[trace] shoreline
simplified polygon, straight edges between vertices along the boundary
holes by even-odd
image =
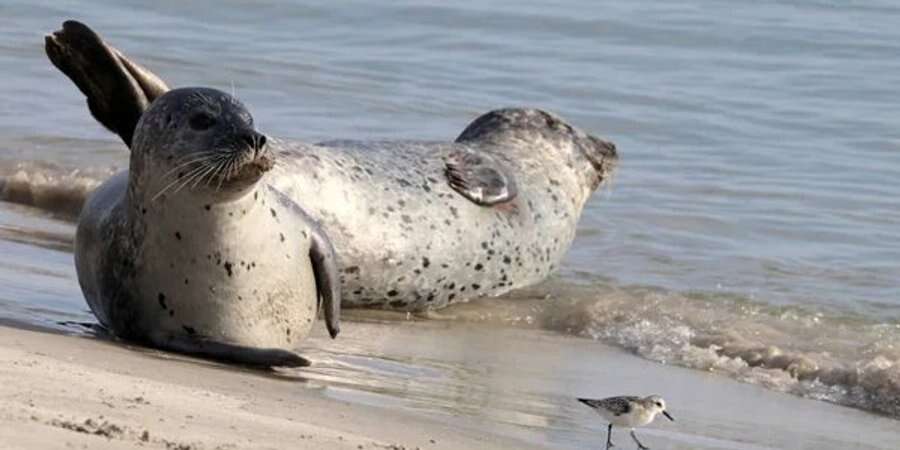
[[[656,450],[894,449],[900,440],[899,421],[855,409],[775,391],[711,373],[652,362],[617,348],[589,340],[533,330],[433,321],[360,320],[345,328],[340,340],[331,340],[319,329],[297,350],[314,363],[307,368],[263,371],[217,363],[99,338],[0,325],[0,448],[28,450],[66,448],[204,450],[296,448],[305,449],[530,449],[581,450],[605,443],[606,424],[574,398],[661,394],[677,422],[659,420],[637,432],[644,442]],[[614,441],[628,442],[627,429],[615,429]]]
[[[277,374],[247,370],[105,341],[9,327],[3,324],[0,328],[0,398],[5,406],[0,414],[0,447],[11,449],[95,448],[100,449],[154,448],[183,450],[281,448],[338,449],[378,449],[537,448],[518,441],[468,428],[461,434],[459,423],[447,424],[407,412],[350,403],[325,397],[317,382]]]

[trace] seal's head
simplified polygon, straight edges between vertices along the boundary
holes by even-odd
[[[274,165],[274,156],[266,144],[266,136],[255,130],[252,117],[244,105],[227,93],[209,88],[182,88],[169,91],[155,100],[141,117],[136,129],[132,148],[131,167],[131,178],[148,187],[154,199],[174,194],[185,189],[224,196],[246,192]]]
[[[618,163],[619,157],[615,145],[611,142],[588,134],[570,125],[555,114],[536,109],[507,108],[492,111],[481,116],[471,123],[457,139],[458,142],[477,141],[489,143],[507,148],[513,147],[525,149],[528,154],[538,154],[563,161],[577,173],[584,183],[589,193],[612,178]]]

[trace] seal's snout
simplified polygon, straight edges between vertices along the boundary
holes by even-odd
[[[270,152],[267,146],[267,136],[255,130],[250,129],[246,131],[239,133],[237,137],[238,141],[245,145],[248,156],[246,160],[245,164],[260,172],[265,172],[271,169],[274,165],[274,160],[272,152]]]
[[[255,156],[258,156],[260,152],[264,149],[266,145],[267,139],[265,135],[254,130],[241,134],[243,135],[240,138],[243,142],[247,144],[249,148],[253,150]]]
[[[609,179],[613,174],[618,163],[619,158],[616,146],[613,142],[598,138],[594,136],[588,136],[580,143],[581,150],[588,159],[595,170],[599,178],[598,182],[601,183]]]
[[[243,181],[254,181],[273,168],[275,164],[274,154],[269,149],[267,143],[268,139],[265,135],[251,128],[239,131],[233,136],[234,141],[238,146],[244,148],[234,154],[238,161],[234,166],[235,170],[226,177],[234,181],[240,180]]]

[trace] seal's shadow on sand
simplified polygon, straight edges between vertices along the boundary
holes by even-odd
[[[261,376],[272,379],[294,382],[307,383],[314,381],[302,375],[300,367],[288,368],[279,368],[268,366],[251,365],[190,356],[145,346],[117,337],[101,324],[94,322],[60,321],[56,324],[73,333],[66,333],[96,339],[141,355],[158,360],[192,364],[199,366],[231,370]],[[306,368],[314,363],[307,360]],[[40,331],[48,331],[38,328],[34,328]]]

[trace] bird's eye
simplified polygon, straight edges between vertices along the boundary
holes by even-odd
[[[662,407],[662,403],[661,402],[657,402],[656,405],[660,407]]]
[[[212,127],[215,123],[215,118],[209,114],[204,112],[200,112],[192,116],[189,121],[190,127],[195,130],[201,131],[206,130]]]

